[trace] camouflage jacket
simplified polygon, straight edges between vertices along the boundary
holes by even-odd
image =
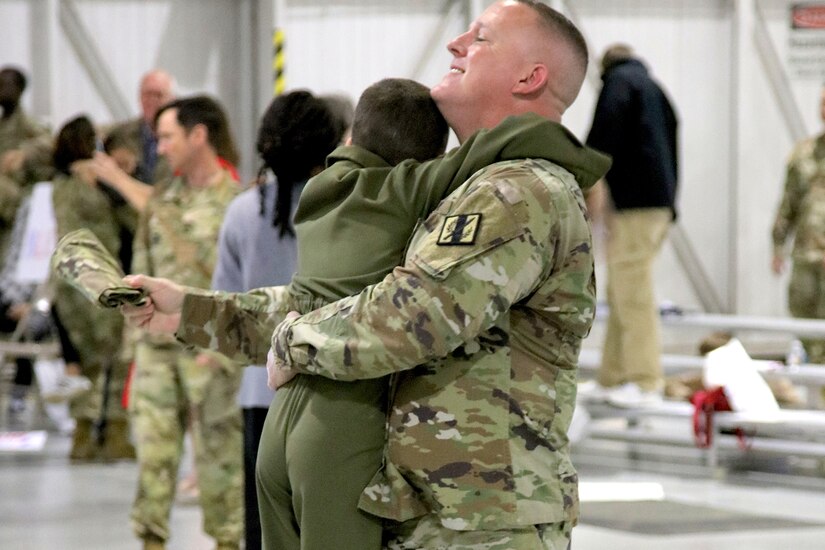
[[[29,185],[50,179],[53,173],[52,162],[52,153],[53,147],[51,134],[48,128],[26,115],[20,106],[11,116],[5,119],[0,119],[0,157],[8,151],[16,149],[22,150],[25,156],[24,164],[21,170],[16,173],[12,174],[12,178],[20,184]]]
[[[90,229],[82,228],[65,234],[59,241],[52,256],[50,265],[52,273],[71,287],[78,291],[90,302],[96,305],[108,308],[115,308],[125,304],[142,305],[145,299],[144,289],[137,289],[126,286],[123,281],[124,273],[119,262]]]
[[[786,243],[793,235],[793,246],[792,257],[794,261],[809,263],[820,263],[825,257],[825,134],[804,140],[795,146],[788,162],[783,196],[777,213],[772,232],[774,255],[781,257],[786,257]]]
[[[62,238],[76,230],[83,229],[90,231],[108,253],[116,257],[121,247],[121,224],[118,209],[99,187],[90,185],[78,177],[62,174],[54,179],[52,196],[58,236]],[[64,279],[55,288],[55,306],[71,342],[77,348],[84,369],[93,364],[101,364],[115,355],[120,346],[123,320],[119,312],[103,310],[88,302],[88,295],[84,295]],[[136,221],[136,214],[130,207],[121,207],[131,211],[132,223]],[[79,268],[84,259],[78,258],[75,268]]]
[[[52,162],[52,139],[48,128],[39,124],[26,115],[20,107],[6,119],[0,118],[0,159],[8,151],[19,149],[25,154],[22,168],[8,175],[0,175],[0,261],[5,258],[8,241],[18,208],[24,196],[26,196],[34,183],[50,179],[53,173]]]
[[[575,401],[578,353],[593,321],[596,297],[590,231],[582,193],[570,172],[545,160],[501,162],[480,172],[445,200],[414,234],[405,264],[378,285],[279,327],[273,336],[273,348],[293,369],[345,380],[400,373],[389,419],[386,466],[365,491],[359,507],[374,514],[402,521],[429,512],[437,513],[445,527],[460,530],[492,529],[576,519],[578,510],[577,475],[570,461],[567,433]]]
[[[133,272],[174,279],[183,284],[207,289],[210,285],[213,271],[217,258],[217,245],[220,228],[227,206],[240,190],[238,184],[226,170],[206,188],[190,188],[182,177],[176,177],[167,185],[156,187],[158,191],[148,203],[139,225],[134,244]],[[163,337],[150,337],[159,341]]]

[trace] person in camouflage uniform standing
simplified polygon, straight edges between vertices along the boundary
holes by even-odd
[[[591,173],[577,181],[561,159],[558,164],[543,159],[502,162],[486,168],[460,187],[419,227],[410,244],[406,265],[363,293],[281,326],[272,341],[289,366],[273,372],[273,383],[281,383],[297,371],[345,380],[396,374],[397,384],[390,417],[384,469],[363,493],[360,509],[402,523],[387,522],[386,544],[392,548],[567,548],[578,509],[576,472],[570,463],[566,434],[575,400],[576,365],[581,340],[590,330],[596,305],[589,227],[581,189],[605,174],[610,162],[590,150],[582,154]],[[539,2],[510,0],[493,4],[471,27],[448,46],[455,58],[451,71],[432,95],[462,142],[476,130],[495,126],[507,115],[532,111],[557,122],[578,93],[588,61],[582,36],[566,18]],[[212,309],[204,308],[204,295],[189,289],[186,296],[173,283],[134,277],[126,281],[149,292],[153,303],[149,307],[123,309],[133,323],[164,332],[189,325],[191,340],[204,340],[251,354],[261,349],[250,309],[233,316],[232,309],[244,309],[245,295],[213,300]],[[216,322],[225,313],[238,322]],[[567,133],[569,146],[577,142]]]
[[[773,226],[772,235],[774,253],[772,263],[773,272],[781,275],[785,266],[788,242],[793,239],[792,260],[792,270],[788,291],[788,308],[795,318],[825,319],[825,133],[802,141],[795,145],[788,162],[783,194]],[[825,364],[825,339],[802,339],[810,363]],[[820,103],[821,117],[825,122],[825,89],[823,89]]]
[[[0,107],[2,111],[0,118],[0,259],[4,259],[8,238],[15,219],[17,208],[23,196],[34,183],[50,179],[53,173],[51,162],[52,141],[49,129],[27,116],[19,102],[27,84],[26,76],[18,68],[5,67],[0,70]]]
[[[71,412],[77,423],[70,456],[73,460],[135,458],[135,451],[130,442],[127,415],[120,404],[129,362],[120,356],[123,337],[123,319],[117,312],[96,307],[66,283],[57,282],[54,305],[71,342],[79,357],[78,372],[73,372],[67,364],[67,374],[82,374],[96,383],[96,389],[71,400]],[[95,150],[96,133],[88,117],[80,116],[66,123],[57,136],[54,158],[57,175],[53,182],[52,199],[59,238],[77,229],[87,228],[95,234],[109,252],[118,257],[124,247],[131,248],[131,242],[124,243],[121,236],[133,234],[137,223],[137,213],[112,191],[96,181],[86,167]],[[92,433],[96,422],[98,434]],[[102,410],[105,400],[106,410]]]
[[[138,452],[139,485],[132,513],[133,527],[147,549],[163,548],[169,536],[169,516],[175,490],[184,434],[191,414],[195,457],[199,475],[200,497],[206,533],[215,538],[220,550],[238,549],[243,533],[243,480],[241,416],[235,400],[242,370],[208,355],[187,351],[170,336],[142,334],[136,350],[136,369],[132,385],[130,404]],[[216,258],[217,240],[225,209],[240,189],[237,181],[225,164],[238,162],[224,110],[211,98],[199,96],[174,101],[161,108],[157,114],[158,150],[178,175],[170,182],[161,186],[146,207],[135,241],[133,266],[137,271],[166,277],[173,276],[194,286],[209,287]]]

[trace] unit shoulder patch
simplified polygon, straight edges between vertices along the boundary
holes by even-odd
[[[449,216],[445,218],[437,242],[438,245],[445,246],[468,245],[474,244],[481,225],[482,214],[478,213],[473,214],[464,214]]]

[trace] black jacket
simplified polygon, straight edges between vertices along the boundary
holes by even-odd
[[[587,139],[587,144],[612,156],[613,164],[605,177],[616,209],[659,207],[670,207],[676,218],[675,201],[677,186],[677,119],[669,100],[656,82],[651,79],[645,66],[637,59],[626,59],[608,68],[602,76],[603,86],[597,103],[592,126]]]

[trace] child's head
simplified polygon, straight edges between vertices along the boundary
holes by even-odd
[[[118,165],[127,174],[134,175],[137,170],[138,164],[138,154],[134,138],[124,129],[117,129],[112,131],[105,139],[103,143],[104,150]]]
[[[394,166],[407,158],[423,161],[433,158],[445,152],[448,136],[448,125],[430,96],[429,88],[409,79],[389,78],[380,81],[368,87],[361,96],[356,106],[352,129],[352,143],[362,147],[380,156]]]

